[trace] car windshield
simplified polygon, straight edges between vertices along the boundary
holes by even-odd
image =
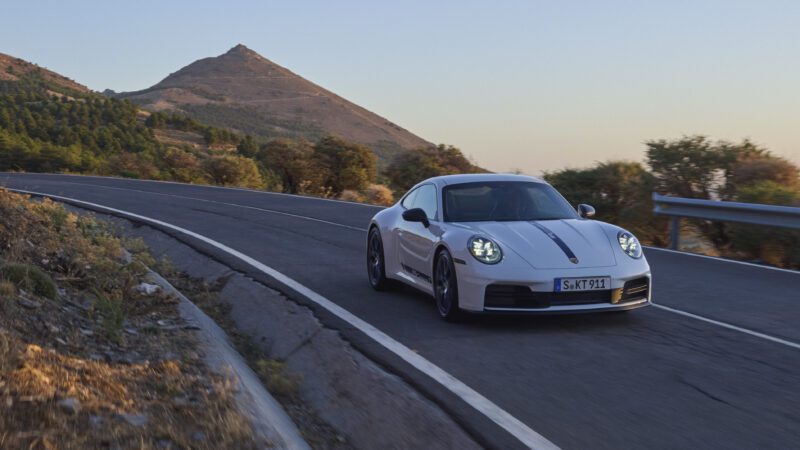
[[[505,221],[521,221],[567,219],[577,218],[577,214],[570,204],[552,187],[544,183],[508,181],[466,183],[447,186],[443,189],[444,203],[444,220],[450,222]]]

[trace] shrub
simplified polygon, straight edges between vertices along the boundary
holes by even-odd
[[[6,263],[0,267],[0,278],[13,282],[17,286],[28,291],[31,291],[37,295],[51,299],[55,299],[58,293],[57,288],[51,277],[37,267],[29,264],[11,263]]]
[[[125,319],[125,313],[123,308],[121,299],[108,296],[99,290],[95,290],[95,300],[93,303],[94,308],[102,315],[104,328],[109,339],[116,343],[121,344],[123,340],[122,330]]]
[[[394,198],[391,190],[387,186],[378,184],[372,184],[366,189],[365,193],[366,201],[372,204],[388,206],[394,204]]]
[[[456,147],[441,144],[436,147],[422,148],[400,153],[388,167],[385,173],[393,189],[400,192],[404,192],[417,183],[425,179],[436,176],[463,173],[481,173],[487,171],[475,165]]]
[[[338,198],[339,200],[355,202],[364,202],[365,198],[359,193],[353,190],[345,190],[341,192]]]
[[[800,231],[796,230],[740,224],[731,224],[731,247],[733,251],[746,258],[759,260],[774,265],[793,268],[800,267],[800,256],[797,251],[800,246]],[[772,181],[765,181],[739,190],[738,199],[742,202],[784,205],[800,205],[800,189],[786,186]]]
[[[5,280],[0,281],[0,310],[7,312],[10,310],[13,310],[13,299],[17,292],[17,288],[12,282]]]
[[[17,289],[15,284],[6,280],[2,280],[4,281],[0,281],[0,299],[7,299],[12,297],[16,295]]]
[[[236,156],[221,156],[207,159],[203,163],[203,167],[213,181],[217,184],[227,186],[234,186],[257,189],[264,187],[264,181],[256,164],[252,159]]]

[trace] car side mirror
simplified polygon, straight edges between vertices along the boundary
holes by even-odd
[[[421,222],[426,228],[430,226],[430,223],[428,219],[427,215],[423,209],[419,208],[413,208],[411,209],[405,210],[402,214],[403,219],[410,222]]]
[[[591,205],[585,204],[580,204],[577,209],[580,216],[580,217],[585,218],[591,218],[595,216],[595,209]]]

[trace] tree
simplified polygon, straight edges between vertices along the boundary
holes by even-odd
[[[648,244],[661,245],[666,244],[667,222],[664,218],[655,217],[652,213],[653,208],[651,195],[656,183],[655,179],[640,163],[619,161],[609,161],[587,169],[566,169],[545,174],[544,178],[556,188],[571,204],[588,203],[595,207],[598,219],[622,226],[635,234],[642,241]]]
[[[165,114],[160,112],[156,112],[149,115],[145,121],[145,125],[151,128],[163,128],[165,125]]]
[[[237,151],[242,155],[250,158],[255,157],[259,149],[258,143],[256,141],[251,135],[246,135],[239,143],[237,146]]]
[[[441,144],[435,147],[420,148],[399,154],[386,170],[385,174],[389,180],[392,188],[399,192],[404,192],[420,181],[431,177],[443,175],[463,173],[479,173],[487,171],[471,163],[458,148],[448,145]]]
[[[647,161],[658,182],[658,190],[662,193],[682,197],[708,199],[722,199],[725,195],[725,182],[731,174],[731,170],[740,159],[765,154],[765,151],[746,139],[739,144],[732,144],[724,141],[714,142],[704,136],[686,136],[673,141],[659,140],[647,142]]]
[[[314,156],[314,147],[305,140],[277,139],[268,142],[259,149],[256,158],[266,167],[277,175],[285,192],[301,194],[327,195],[324,184],[329,176],[329,169],[323,166]]]
[[[328,176],[323,185],[331,188],[334,194],[338,194],[345,190],[362,191],[370,184],[374,182],[377,176],[377,159],[374,153],[365,146],[347,141],[336,136],[327,136],[319,141],[314,147],[314,157],[318,159],[322,165],[328,169]]]
[[[215,184],[227,186],[234,186],[257,189],[264,187],[264,181],[255,162],[251,159],[238,156],[222,156],[207,158],[203,163],[204,169]]]
[[[732,185],[729,181],[733,175],[733,170],[739,161],[751,158],[762,157],[769,154],[766,150],[757,146],[748,140],[735,144],[723,141],[713,142],[705,136],[687,136],[673,141],[661,140],[647,142],[647,161],[657,181],[656,190],[664,194],[691,198],[728,200],[735,194],[731,192]],[[719,249],[723,249],[730,244],[730,236],[727,230],[728,226],[723,222],[697,221],[697,228]]]
[[[733,166],[727,181],[726,189],[728,197],[735,198],[739,196],[739,191],[745,188],[767,181],[790,188],[800,187],[800,173],[797,166],[785,159],[765,153],[756,155],[749,155],[739,159]]]

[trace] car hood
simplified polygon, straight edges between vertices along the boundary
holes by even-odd
[[[612,245],[603,228],[604,223],[591,220],[571,219],[555,220],[502,222],[479,222],[466,224],[477,233],[485,235],[497,241],[503,251],[513,251],[535,268],[544,269],[562,268],[566,269],[615,266],[616,261]]]

